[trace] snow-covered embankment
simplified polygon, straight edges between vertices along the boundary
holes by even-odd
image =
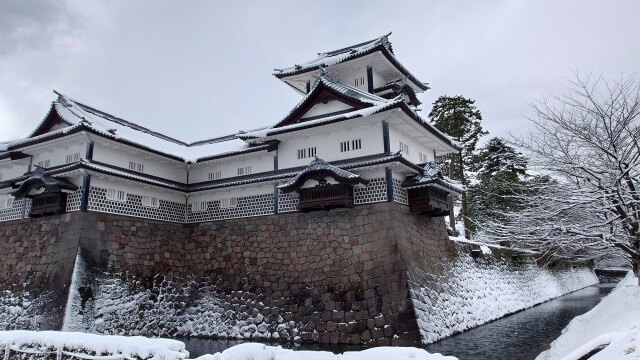
[[[577,360],[599,348],[603,348],[588,359],[593,360],[607,360],[640,359],[640,286],[638,286],[638,279],[630,275],[621,281],[612,292],[590,311],[573,319],[563,331],[562,335],[553,342],[550,349],[540,354],[535,360]]]

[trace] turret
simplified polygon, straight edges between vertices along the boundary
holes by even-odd
[[[318,58],[283,69],[275,69],[274,75],[299,92],[305,94],[309,92],[316,78],[323,68],[334,75],[337,81],[383,97],[394,97],[400,94],[414,100],[409,101],[418,105],[414,94],[423,92],[429,89],[428,85],[420,81],[403,66],[395,57],[389,38],[390,33],[373,40],[331,51],[318,54]]]

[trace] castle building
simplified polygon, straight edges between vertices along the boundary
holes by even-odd
[[[367,42],[320,54],[316,59],[276,71],[274,75],[301,95],[301,100],[284,118],[264,128],[187,143],[86,105],[60,93],[43,120],[28,137],[0,144],[0,221],[79,211],[102,212],[179,223],[195,223],[303,211],[348,207],[377,202],[395,202],[409,206],[412,212],[436,216],[448,214],[447,194],[463,192],[461,186],[443,176],[432,162],[436,156],[459,151],[459,146],[418,115],[416,94],[428,90],[427,84],[420,81],[399,62],[386,35]]]

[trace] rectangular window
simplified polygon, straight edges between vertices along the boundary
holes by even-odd
[[[230,198],[225,198],[220,200],[220,208],[227,208],[236,207],[237,205],[237,199],[236,197],[232,197]]]
[[[399,141],[399,150],[404,153],[407,154],[409,154],[409,146],[403,142],[401,141]]]
[[[215,172],[210,172],[208,175],[208,179],[210,180],[214,180],[221,179],[221,171],[213,171]]]
[[[155,197],[147,195],[143,195],[142,198],[142,204],[143,206],[159,208],[159,202],[157,197]]]
[[[419,152],[419,159],[420,163],[425,163],[429,160],[428,159],[427,155],[421,152]]]
[[[344,152],[361,149],[361,139],[354,139],[356,140],[345,141],[340,143],[340,152]]]
[[[246,166],[237,169],[237,173],[239,176],[243,175],[247,175],[251,174],[252,170],[251,171],[251,166]]]
[[[140,172],[144,172],[144,166],[142,163],[138,163],[133,161],[129,161],[129,169],[131,170]]]
[[[127,200],[127,194],[126,192],[122,190],[112,189],[107,189],[107,191],[106,198],[109,200],[122,202],[126,202]]]
[[[46,168],[50,167],[50,160],[42,160],[37,163],[38,168],[39,167]]]
[[[80,160],[80,153],[78,152],[76,153],[66,155],[66,163],[70,163],[75,162]]]
[[[365,83],[365,78],[363,77],[359,77],[361,78],[355,78],[354,80],[354,84],[355,86],[364,85]]]
[[[197,201],[192,204],[192,211],[195,212],[199,212],[206,211],[208,208],[208,203],[205,201]]]
[[[0,209],[4,209],[11,208],[13,205],[13,197],[3,197],[1,198],[0,199]]]
[[[297,152],[298,159],[302,159],[316,156],[316,147],[311,147],[303,149],[298,149]]]

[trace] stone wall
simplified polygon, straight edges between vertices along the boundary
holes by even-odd
[[[60,289],[66,289],[71,283],[71,273],[75,263],[73,282],[64,329],[116,334],[173,336],[180,335],[285,340],[290,341],[373,345],[414,344],[448,335],[447,327],[459,331],[460,316],[474,310],[474,306],[454,306],[451,299],[477,296],[496,303],[507,287],[491,292],[482,291],[505,278],[510,286],[518,286],[541,271],[531,262],[506,267],[489,255],[484,259],[471,259],[466,250],[448,239],[442,219],[409,214],[406,206],[394,203],[377,203],[342,209],[306,213],[293,213],[193,224],[179,224],[98,213],[73,213],[44,220],[7,222],[0,226],[0,248],[17,254],[14,260],[0,259],[1,268],[29,279],[42,279],[51,288],[53,273],[59,273]],[[466,325],[473,326],[533,304],[518,303],[505,311],[492,313]],[[50,264],[51,268],[38,267],[38,276],[26,276],[24,270],[36,263]],[[30,289],[14,289],[11,293],[13,304]],[[574,288],[588,285],[588,275],[575,281]],[[569,287],[559,287],[552,297],[569,291]],[[0,327],[9,312],[0,309]],[[486,274],[476,278],[464,277],[468,272]],[[29,241],[32,236],[38,239],[35,246]],[[535,298],[539,303],[549,296]]]
[[[75,213],[38,219],[24,219],[0,223],[0,327],[5,329],[24,328],[59,329],[62,324],[61,315],[64,311],[73,267],[80,235],[83,231],[83,222],[78,220]]]

